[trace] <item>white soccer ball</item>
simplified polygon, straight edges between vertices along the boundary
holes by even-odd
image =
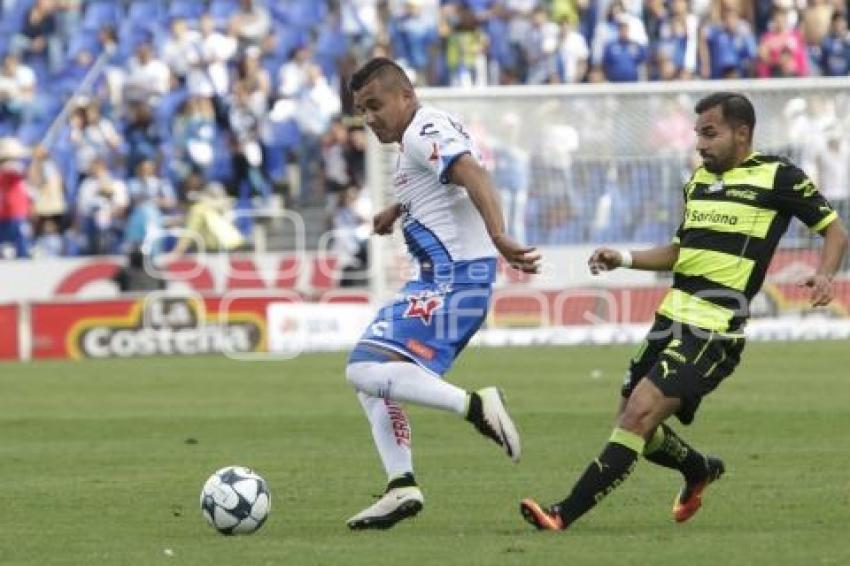
[[[229,466],[218,470],[210,476],[204,485],[200,497],[201,510],[208,523],[220,533],[227,535],[254,533],[266,522],[271,506],[270,494],[266,481],[251,469],[239,466]]]

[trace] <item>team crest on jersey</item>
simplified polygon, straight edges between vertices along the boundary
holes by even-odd
[[[407,296],[408,306],[403,316],[406,318],[420,318],[424,324],[430,325],[433,315],[444,303],[443,296],[429,292],[425,292]]]
[[[714,193],[722,191],[724,188],[724,184],[722,180],[718,180],[707,188],[706,191],[708,193]]]

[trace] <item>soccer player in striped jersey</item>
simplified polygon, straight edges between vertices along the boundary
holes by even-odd
[[[601,247],[592,253],[588,264],[593,275],[620,267],[656,271],[673,271],[675,281],[657,310],[655,321],[643,345],[631,362],[623,388],[616,427],[600,455],[591,463],[564,500],[545,508],[532,499],[523,499],[519,509],[526,520],[541,530],[565,530],[629,477],[641,454],[650,462],[682,472],[685,484],[674,499],[673,517],[678,523],[688,520],[700,508],[704,489],[724,473],[724,463],[719,458],[702,454],[680,437],[665,421],[674,414],[684,426],[691,423],[702,398],[735,370],[744,346],[743,331],[751,300],[761,288],[769,263],[792,216],[825,238],[816,272],[800,281],[809,289],[812,306],[826,306],[833,298],[832,278],[840,266],[848,245],[847,232],[836,214],[803,171],[785,159],[752,151],[755,110],[745,95],[717,91],[696,104],[697,149],[704,161],[684,187],[684,218],[670,245],[632,252]]]
[[[421,511],[424,500],[413,473],[409,424],[400,403],[412,403],[452,413],[469,421],[481,434],[497,442],[512,460],[519,460],[521,447],[518,432],[506,409],[501,391],[493,386],[469,393],[442,378],[485,319],[496,273],[497,255],[502,255],[510,265],[529,273],[537,272],[540,256],[536,251],[513,240],[506,233],[499,198],[486,170],[479,164],[475,145],[461,122],[446,112],[419,104],[414,89],[403,70],[389,59],[376,57],[353,75],[350,86],[355,109],[364,116],[365,122],[381,142],[401,144],[392,182],[397,201],[374,217],[375,234],[389,234],[399,218],[409,252],[418,264],[418,276],[406,283],[394,300],[380,311],[350,355],[346,373],[369,419],[375,444],[389,480],[385,493],[378,501],[351,517],[346,524],[353,529],[384,529]]]

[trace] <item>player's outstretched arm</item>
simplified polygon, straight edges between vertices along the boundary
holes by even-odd
[[[449,175],[449,180],[454,184],[465,187],[469,195],[482,217],[488,232],[495,246],[508,263],[513,267],[527,273],[535,273],[539,272],[541,257],[534,247],[526,246],[512,239],[506,234],[503,214],[497,193],[486,170],[468,153],[458,158],[452,166]]]
[[[824,244],[821,252],[819,264],[815,274],[802,279],[799,284],[810,288],[810,301],[813,307],[829,305],[834,296],[834,290],[832,281],[835,274],[838,270],[848,249],[848,236],[845,228],[840,220],[836,219],[820,232],[824,238]]]
[[[621,267],[629,267],[635,269],[654,271],[668,271],[672,269],[679,256],[679,244],[669,244],[667,245],[639,251],[623,252],[610,248],[597,248],[592,254],[588,261],[588,265],[592,274],[594,275]]]

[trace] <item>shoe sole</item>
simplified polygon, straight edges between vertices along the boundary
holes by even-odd
[[[536,502],[527,499],[520,502],[520,511],[524,519],[530,524],[539,530],[563,530],[560,526],[544,512]]]
[[[348,522],[348,527],[352,530],[365,530],[370,529],[385,530],[390,528],[400,521],[405,519],[415,517],[423,508],[423,503],[416,500],[411,500],[403,503],[393,511],[385,516],[362,519],[357,521]]]

